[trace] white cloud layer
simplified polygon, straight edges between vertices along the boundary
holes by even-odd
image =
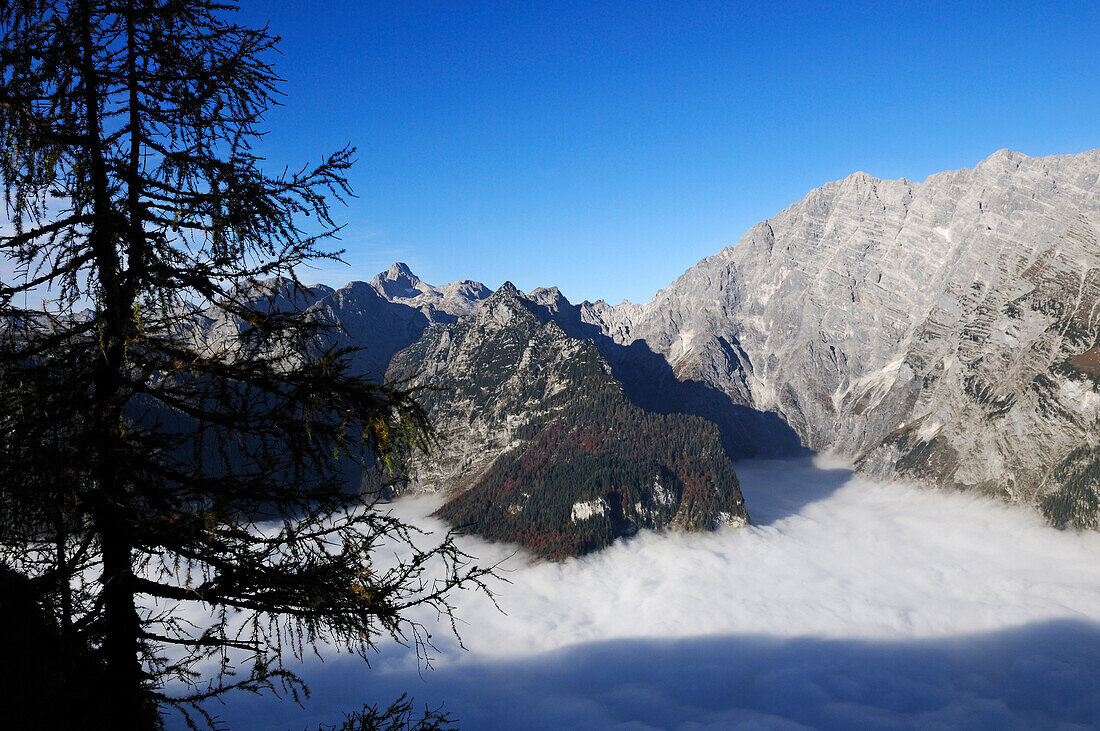
[[[509,583],[496,587],[503,615],[481,596],[463,596],[459,602],[466,653],[444,639],[433,670],[420,672],[409,652],[387,646],[370,670],[343,656],[309,664],[303,673],[315,693],[304,709],[270,697],[230,699],[222,714],[232,728],[303,728],[336,721],[365,702],[384,703],[405,692],[433,706],[443,702],[465,728],[722,728],[877,727],[881,728],[1094,726],[1100,719],[1100,580],[1100,534],[1061,532],[1046,527],[1034,512],[959,493],[944,493],[864,480],[824,458],[737,464],[754,526],[707,535],[643,534],[589,557],[557,564],[533,563],[518,555],[507,561]],[[436,503],[427,497],[400,501],[395,509],[422,524]],[[487,563],[508,555],[509,548],[471,539],[465,545]]]

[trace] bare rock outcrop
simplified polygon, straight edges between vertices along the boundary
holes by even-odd
[[[1003,149],[970,170],[943,172],[920,182],[876,179],[861,172],[822,187],[774,217],[753,227],[737,245],[705,259],[644,305],[590,305],[583,318],[623,345],[642,340],[663,356],[680,377],[698,379],[726,393],[734,402],[780,414],[810,448],[849,454],[869,473],[914,477],[940,485],[975,489],[1042,508],[1055,523],[1095,524],[1097,478],[1083,478],[1098,461],[1099,369],[1091,358],[1100,330],[1100,151],[1035,159]],[[1073,495],[1061,495],[1069,475],[1077,475]]]

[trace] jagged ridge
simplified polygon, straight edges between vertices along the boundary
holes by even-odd
[[[693,416],[650,414],[631,404],[593,343],[569,337],[553,320],[540,321],[536,306],[507,283],[469,317],[429,328],[417,343],[396,355],[387,375],[442,389],[425,395],[424,403],[442,435],[442,454],[411,461],[409,482],[418,489],[447,489],[455,492],[439,513],[451,522],[495,540],[518,541],[538,555],[557,558],[598,549],[641,528],[711,529],[722,524],[740,525],[748,522],[737,480],[714,425]]]

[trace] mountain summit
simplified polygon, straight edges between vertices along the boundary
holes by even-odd
[[[371,280],[371,286],[382,296],[388,300],[405,304],[423,310],[432,309],[452,315],[468,314],[475,309],[478,302],[487,298],[492,292],[481,283],[468,280],[463,280],[440,286],[429,285],[417,277],[405,263],[395,262],[386,272],[380,273]]]
[[[620,344],[642,342],[662,355],[680,377],[704,381],[736,403],[779,414],[811,448],[857,457],[861,469],[882,476],[897,475],[991,494],[1039,507],[1055,524],[1097,525],[1100,488],[1092,475],[1100,472],[1100,399],[1090,358],[1100,340],[1100,151],[1038,159],[1002,149],[971,169],[939,173],[922,182],[878,179],[862,173],[822,186],[771,219],[754,226],[736,245],[703,260],[646,304],[588,310],[583,316]]]
[[[415,276],[406,264],[397,261],[386,272],[378,274],[371,280],[371,284],[380,294],[389,299],[406,299],[415,297],[434,288],[423,284],[419,278]]]

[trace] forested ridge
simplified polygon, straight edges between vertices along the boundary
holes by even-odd
[[[460,529],[494,540],[518,542],[540,557],[561,558],[594,551],[641,528],[709,530],[724,522],[739,523],[747,520],[738,482],[715,426],[696,416],[648,413],[629,402],[594,343],[568,337],[555,323],[540,321],[533,306],[507,284],[472,317],[430,328],[419,342],[395,357],[390,376],[419,379],[439,389],[425,394],[422,402],[443,433],[468,432],[470,455],[478,451],[477,432],[497,433],[503,445],[500,456],[455,492],[438,514]]]

